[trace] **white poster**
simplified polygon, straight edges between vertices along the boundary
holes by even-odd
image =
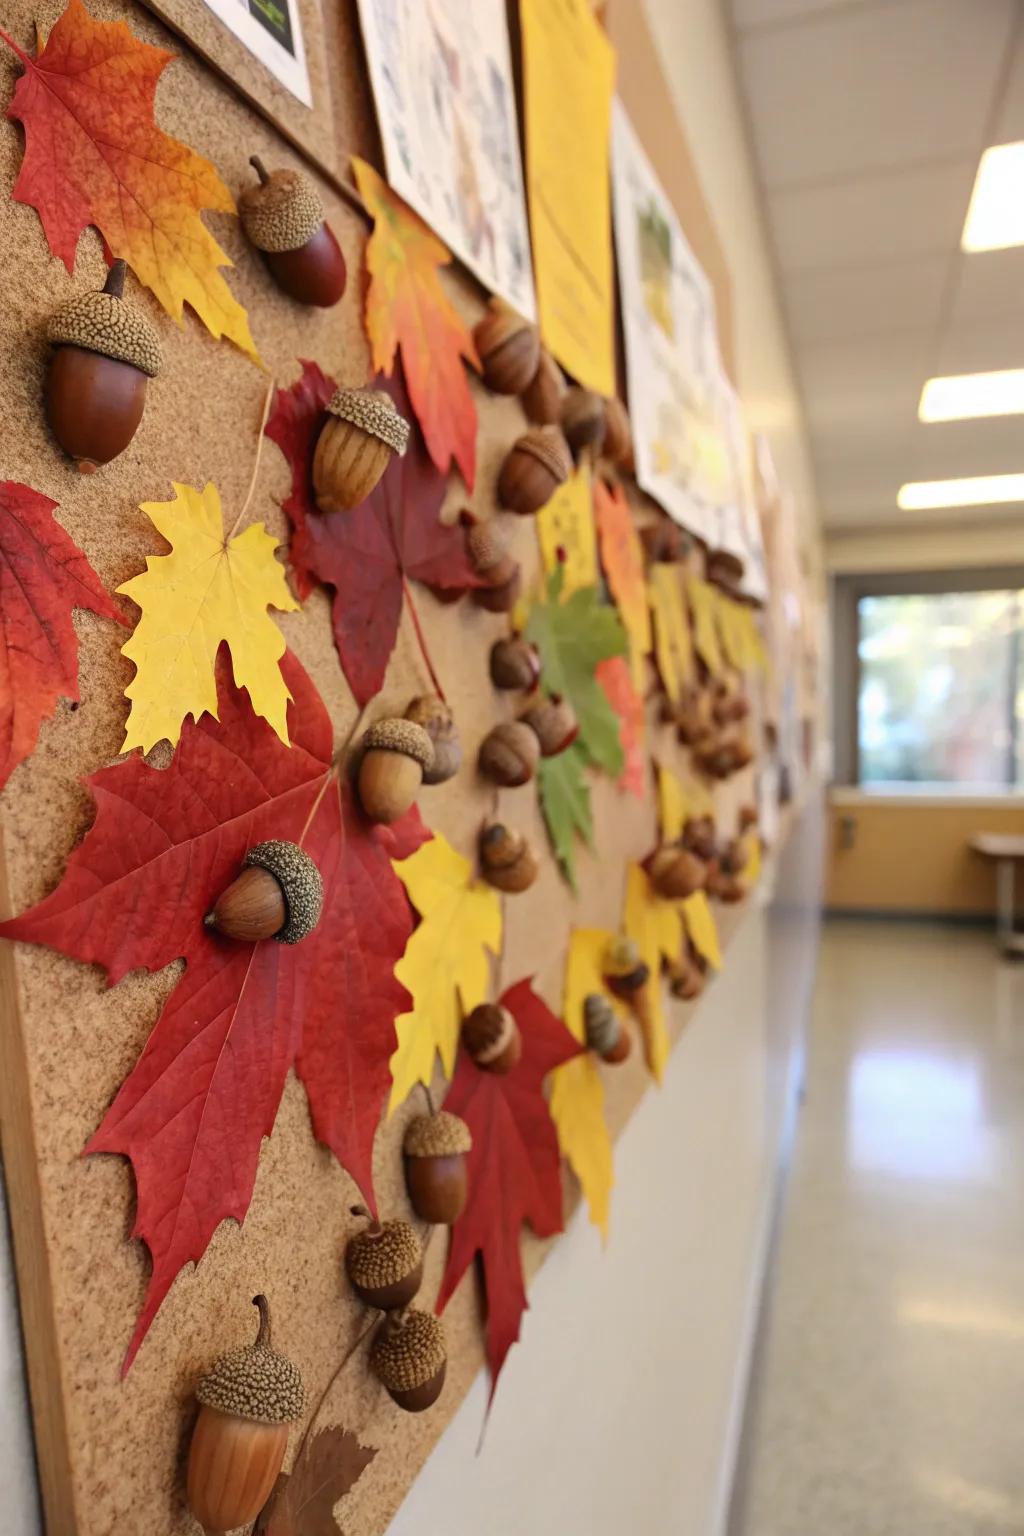
[[[721,414],[719,349],[712,287],[687,242],[673,208],[619,100],[613,108],[613,212],[625,342],[629,406],[639,484],[678,522],[713,546],[717,544],[719,517],[730,492],[731,468]]]
[[[720,513],[717,546],[738,557],[743,563],[743,574],[738,584],[740,591],[757,602],[765,602],[768,590],[765,558],[757,500],[753,449],[739,396],[723,371],[720,378],[720,394],[730,468],[730,489]]]
[[[436,232],[485,286],[530,320],[537,318],[506,14],[504,0],[358,0],[359,11],[390,185]]]
[[[296,0],[205,0],[206,5],[271,73],[279,82],[308,107],[312,107],[312,96],[301,27]]]

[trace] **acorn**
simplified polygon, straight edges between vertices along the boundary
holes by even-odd
[[[485,582],[484,586],[472,589],[476,604],[492,612],[508,612],[515,606],[521,590],[522,578],[520,565],[509,552],[505,538],[493,520],[477,521],[469,513],[465,513],[467,555],[475,573]]]
[[[372,1217],[364,1206],[354,1206],[351,1214],[369,1219],[369,1226],[349,1239],[345,1252],[345,1270],[352,1288],[363,1302],[383,1312],[407,1306],[416,1295],[422,1278],[423,1258],[421,1244],[412,1225],[400,1220],[380,1221]]]
[[[669,963],[669,985],[672,995],[681,1000],[690,1001],[701,995],[706,979],[707,964],[690,945],[687,952],[680,960]]]
[[[539,680],[541,669],[540,655],[535,645],[517,634],[498,639],[491,648],[489,663],[491,680],[495,687],[504,690],[532,691]]]
[[[612,940],[606,948],[603,959],[603,971],[605,982],[610,991],[626,1002],[640,1025],[648,1050],[653,1026],[650,986],[651,973],[634,940],[625,935]]]
[[[742,577],[745,568],[744,561],[738,556],[724,549],[720,549],[709,552],[706,568],[707,580],[728,591],[732,591]]]
[[[294,944],[307,937],[316,927],[322,911],[323,885],[319,869],[308,853],[293,841],[269,840],[250,847],[244,858],[242,871],[220,896],[205,919],[205,924],[227,937],[241,942],[252,943],[271,938],[283,943]]]
[[[410,1308],[403,1312],[394,1312],[383,1321],[374,1338],[369,1357],[370,1366],[395,1403],[406,1411],[416,1413],[426,1410],[438,1400],[444,1383],[447,1359],[444,1329],[440,1319],[433,1314]]]
[[[658,847],[646,864],[648,876],[658,893],[668,899],[684,899],[704,888],[707,878],[707,865],[692,852],[675,844]]]
[[[572,458],[563,434],[557,426],[533,427],[518,439],[506,457],[499,474],[498,497],[502,506],[520,515],[530,515],[539,511],[568,479],[572,469]]]
[[[531,844],[521,833],[509,829],[500,823],[492,822],[483,829],[479,841],[479,855],[483,877],[491,886],[508,893],[519,893],[529,888],[535,881],[539,872],[539,860]]]
[[[759,819],[757,807],[748,802],[741,805],[738,815],[739,828],[741,833],[748,831],[757,825]]]
[[[656,521],[646,524],[640,531],[640,536],[646,557],[651,563],[676,563],[684,558],[690,547],[690,540],[683,530],[667,516],[661,515]]]
[[[339,243],[325,219],[323,203],[310,177],[291,169],[267,171],[260,157],[253,155],[249,162],[260,180],[243,191],[238,202],[239,214],[247,237],[260,252],[277,285],[293,299],[310,306],[331,307],[341,299],[346,285],[346,265]]]
[[[407,708],[404,718],[422,727],[430,738],[433,748],[433,761],[423,770],[423,783],[431,786],[449,781],[459,770],[462,760],[462,751],[452,713],[446,702],[436,695],[424,695],[413,700]]]
[[[534,731],[521,721],[507,721],[493,727],[480,745],[478,761],[481,772],[495,783],[505,787],[517,787],[533,779],[540,757],[540,744]]]
[[[708,876],[707,887],[708,894],[716,899],[729,904],[737,903],[744,898],[746,891],[737,874],[725,866],[728,860],[716,860],[711,863]]]
[[[708,734],[713,728],[713,708],[711,696],[706,689],[694,684],[684,689],[674,714],[678,738],[682,744],[692,746]]]
[[[539,699],[524,713],[522,720],[537,736],[542,757],[556,756],[569,747],[576,739],[579,733],[579,723],[572,707],[562,695],[556,693]]]
[[[629,1056],[631,1049],[631,1037],[607,999],[600,993],[588,994],[584,1001],[584,1018],[585,1038],[587,1046],[609,1064],[619,1064]]]
[[[472,1136],[466,1123],[457,1115],[442,1110],[436,1113],[418,1116],[408,1123],[403,1141],[406,1186],[413,1210],[420,1219],[436,1225],[452,1225],[464,1210],[468,1194],[468,1174],[466,1156],[472,1147]]]
[[[358,771],[358,796],[364,812],[375,823],[392,823],[406,813],[414,803],[425,774],[433,765],[434,749],[430,735],[422,726],[409,719],[385,718],[372,725],[362,739],[362,754]]]
[[[605,434],[605,400],[594,391],[577,386],[569,390],[563,403],[560,422],[562,430],[573,456],[577,460],[586,450],[596,457],[600,453]]]
[[[558,364],[547,350],[541,347],[538,365],[534,377],[522,393],[522,404],[529,421],[539,425],[558,425],[561,419],[562,406],[569,388]]]
[[[364,501],[379,483],[394,453],[403,456],[408,446],[409,426],[385,391],[343,388],[336,391],[327,407],[327,416],[318,437],[313,459],[312,478],[317,506],[322,513],[349,510]]]
[[[292,1362],[271,1348],[269,1308],[264,1295],[253,1298],[261,1319],[255,1344],[226,1352],[199,1382],[195,1394],[201,1408],[191,1438],[187,1472],[187,1502],[194,1517],[208,1533],[227,1533],[254,1521],[269,1498],[281,1468],[289,1436],[289,1425],[301,1417],[306,1400],[300,1372]]]
[[[500,1004],[482,1003],[474,1008],[463,1022],[461,1033],[462,1042],[471,1058],[480,1069],[499,1075],[506,1075],[518,1064],[522,1053],[522,1041],[518,1025],[509,1011]]]
[[[162,362],[160,337],[142,312],[122,300],[126,263],[117,259],[110,268],[103,290],[84,293],[69,300],[50,318],[47,335],[55,349],[47,372],[46,409],[49,424],[62,449],[74,460],[80,473],[91,474],[123,452],[134,436],[143,415],[148,379],[157,376]]]
[[[536,375],[540,358],[541,346],[538,328],[516,312],[501,299],[491,298],[488,310],[475,327],[473,337],[481,363],[484,381],[491,390],[499,394],[516,395],[524,391]]]
[[[603,455],[624,472],[632,473],[634,469],[634,452],[630,421],[624,404],[617,395],[604,401],[605,413]]]
[[[688,817],[684,825],[682,839],[683,846],[705,862],[715,857],[717,850],[717,836],[714,818],[708,815]]]

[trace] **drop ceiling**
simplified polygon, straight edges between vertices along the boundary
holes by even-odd
[[[1024,0],[731,0],[738,65],[797,373],[802,390],[823,518],[829,532],[969,520],[963,509],[911,514],[897,510],[896,495],[903,482],[1024,471],[1024,417],[925,425],[916,420],[921,388],[927,376],[1024,366],[1024,249],[964,255],[960,238],[981,150],[990,144],[1024,139]],[[984,514],[1024,522],[1023,506]]]

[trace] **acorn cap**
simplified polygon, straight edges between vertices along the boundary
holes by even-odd
[[[472,1146],[472,1135],[465,1121],[455,1114],[442,1110],[436,1113],[418,1116],[409,1122],[403,1140],[403,1152],[407,1157],[420,1157],[451,1156],[468,1153]]]
[[[269,1315],[265,1297],[254,1298],[262,1317],[256,1343],[226,1353],[216,1361],[211,1371],[201,1378],[194,1393],[200,1403],[229,1415],[265,1424],[281,1424],[293,1422],[301,1417],[305,1406],[305,1392],[300,1372],[291,1361],[269,1346]]]
[[[113,294],[101,290],[77,295],[60,308],[48,321],[48,340],[55,345],[72,345],[130,365],[150,377],[156,377],[162,362],[162,350],[157,332],[141,312]]]
[[[439,1318],[433,1314],[410,1308],[397,1326],[389,1326],[387,1320],[377,1331],[370,1352],[370,1366],[388,1391],[403,1393],[411,1391],[431,1380],[446,1363],[446,1347],[443,1326]]]
[[[254,845],[246,854],[242,864],[262,868],[275,877],[281,888],[287,915],[286,923],[274,936],[277,941],[294,945],[315,929],[320,917],[323,903],[323,884],[319,869],[309,854],[294,842],[270,840]]]
[[[624,977],[632,975],[644,963],[638,946],[632,938],[624,935],[612,939],[606,947],[603,959],[604,973],[609,976]]]
[[[563,432],[556,425],[545,425],[532,428],[517,440],[513,450],[532,456],[548,470],[559,484],[567,481],[573,467],[571,454]]]
[[[584,1019],[585,1037],[588,1048],[601,1055],[614,1048],[620,1037],[622,1025],[610,1002],[601,993],[593,993],[586,996],[584,1003]]]
[[[396,1284],[415,1271],[422,1264],[422,1249],[413,1227],[407,1222],[400,1220],[385,1221],[378,1229],[371,1228],[350,1240],[346,1248],[345,1259],[346,1270],[351,1283],[362,1291],[380,1291]]]
[[[258,249],[271,253],[297,250],[306,245],[324,222],[324,206],[310,177],[291,169],[283,168],[267,173],[258,157],[254,155],[250,161],[260,177],[259,183],[245,187],[239,198],[239,214],[247,236]]]
[[[327,407],[329,413],[387,444],[396,454],[404,455],[409,441],[409,424],[396,409],[387,391],[343,388],[335,392]]]
[[[466,539],[467,551],[472,565],[477,574],[483,575],[496,568],[508,559],[508,546],[507,541],[492,519],[473,523],[467,528]]]
[[[433,762],[434,748],[430,735],[423,727],[410,720],[395,717],[382,719],[371,726],[363,737],[363,751],[378,750],[396,752],[415,759],[425,770]]]

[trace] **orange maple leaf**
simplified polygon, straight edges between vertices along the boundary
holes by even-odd
[[[27,148],[12,197],[37,209],[50,250],[72,273],[79,236],[88,225],[96,226],[113,256],[123,258],[179,324],[186,301],[215,337],[225,336],[257,358],[245,309],[236,301],[218,268],[232,264],[202,223],[201,210],[235,213],[232,196],[208,160],[159,129],[153,116],[158,79],[174,55],[139,41],[124,23],[95,21],[79,0],[70,0],[37,57],[31,58],[0,28],[0,35],[24,66],[6,115],[23,123]]]
[[[365,252],[369,281],[365,309],[365,324],[372,351],[373,372],[393,373],[396,350],[400,348],[410,400],[433,463],[444,473],[454,458],[469,489],[474,488],[477,416],[462,361],[480,367],[472,336],[446,295],[439,278],[440,268],[452,261],[451,254],[416,214],[407,208],[371,166],[354,156],[352,162],[357,185],[375,225]]]

